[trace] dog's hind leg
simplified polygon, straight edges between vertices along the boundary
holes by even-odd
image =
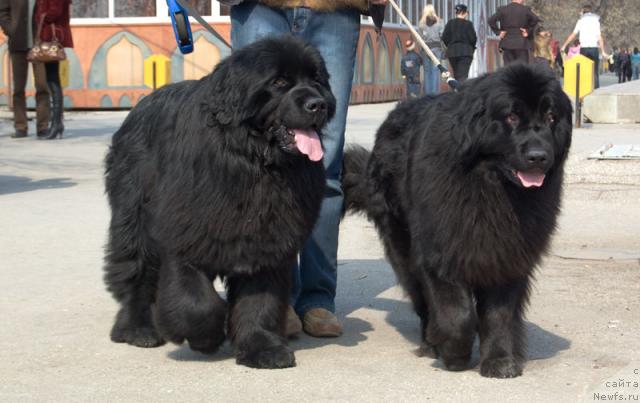
[[[154,327],[152,320],[151,307],[155,300],[157,277],[157,270],[153,258],[146,248],[141,247],[141,240],[135,237],[136,233],[122,223],[126,221],[114,209],[110,231],[110,236],[105,268],[105,281],[109,290],[121,305],[110,335],[112,341],[120,343],[124,342],[139,347],[154,347],[164,344],[164,340],[159,336]]]
[[[410,255],[411,241],[409,233],[405,225],[399,220],[389,214],[376,218],[376,222],[384,246],[386,255],[397,277],[399,282],[411,300],[414,310],[419,317],[421,322],[421,345],[418,351],[418,355],[436,358],[433,348],[426,343],[426,330],[428,322],[428,308],[426,302],[425,288],[421,277],[416,274]]]
[[[156,306],[154,312],[155,322],[159,332],[166,340],[180,344],[186,339],[191,349],[209,354],[216,352],[225,339],[224,324],[227,313],[226,304],[218,294],[213,287],[213,279],[206,276],[201,270],[188,264],[183,264],[176,259],[167,259],[161,268]]]
[[[285,334],[286,312],[290,289],[292,261],[279,268],[264,269],[255,273],[245,274],[235,274],[227,278],[228,292],[228,299],[230,306],[230,313],[228,325],[228,332],[235,349],[237,363],[256,368],[282,368],[295,366],[295,360],[293,352],[286,346],[287,338]]]
[[[523,315],[529,294],[529,279],[523,279],[507,286],[476,289],[477,307],[479,318],[480,354],[480,371],[482,376],[500,378],[509,378],[516,377],[522,374],[522,364],[524,360],[525,341]]]

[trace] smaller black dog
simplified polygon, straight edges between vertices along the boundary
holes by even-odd
[[[374,221],[384,244],[387,256],[421,320],[422,354],[441,359],[449,370],[460,370],[468,368],[474,338],[479,334],[481,359],[480,371],[483,376],[505,378],[521,375],[525,344],[523,318],[534,270],[549,245],[559,211],[564,164],[571,144],[571,105],[556,79],[545,70],[516,65],[465,83],[459,92],[402,103],[391,113],[378,131],[373,152],[353,148],[345,154],[344,184],[346,209],[364,212]]]
[[[213,73],[198,81],[180,82],[154,92],[133,109],[115,136],[106,160],[106,188],[112,212],[106,266],[106,284],[121,306],[111,333],[111,340],[143,347],[158,346],[166,340],[181,344],[186,339],[193,350],[214,353],[227,335],[232,339],[238,363],[263,369],[295,366],[294,353],[286,346],[285,321],[292,269],[298,253],[313,228],[319,212],[325,186],[320,130],[335,113],[335,100],[330,90],[326,68],[318,50],[292,37],[262,40],[235,52],[217,66]],[[226,304],[211,285],[216,277],[224,279],[227,289]]]

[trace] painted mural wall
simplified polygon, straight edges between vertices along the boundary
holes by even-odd
[[[143,97],[153,91],[153,86],[148,85],[150,70],[144,68],[146,59],[160,55],[169,59],[170,83],[188,79],[198,79],[211,72],[218,62],[232,52],[229,45],[230,29],[229,21],[212,24],[227,42],[221,41],[196,24],[192,26],[194,31],[195,51],[188,55],[182,55],[176,47],[172,27],[168,22],[116,24],[107,20],[103,23],[73,23],[72,28],[75,45],[74,49],[66,49],[68,60],[62,63],[61,76],[65,91],[65,108],[131,108]],[[382,35],[378,35],[370,24],[364,23],[361,30],[351,103],[365,103],[391,101],[404,98],[405,86],[400,73],[400,59],[405,51],[403,45],[410,35],[406,28],[393,22],[386,25]],[[483,0],[468,0],[472,14],[471,18],[478,32],[479,44],[472,70],[472,76],[498,68],[499,60],[496,40],[488,35],[486,21],[491,10]],[[11,101],[11,82],[9,57],[5,38],[0,35],[0,104],[8,105]],[[33,78],[28,77],[27,102],[30,107],[34,107]],[[96,8],[85,12],[100,14],[101,10]],[[126,8],[128,3],[124,1],[117,3]],[[412,13],[418,16],[418,8],[413,8]]]

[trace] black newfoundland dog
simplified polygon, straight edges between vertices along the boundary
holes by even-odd
[[[516,65],[468,82],[459,92],[402,103],[391,113],[379,130],[372,154],[359,147],[346,152],[344,180],[347,210],[365,212],[375,223],[385,247],[387,256],[421,320],[422,339],[421,354],[441,359],[449,370],[467,369],[476,332],[480,339],[480,371],[483,376],[503,378],[521,376],[525,352],[523,316],[528,300],[533,271],[548,247],[559,211],[564,165],[571,142],[571,103],[551,74],[522,65]]]
[[[115,135],[106,160],[106,188],[112,212],[105,266],[107,287],[121,306],[111,333],[111,340],[149,348],[167,341],[181,343],[186,339],[192,349],[207,353],[215,352],[227,335],[232,341],[238,363],[257,368],[275,368],[295,366],[294,353],[286,346],[285,321],[291,274],[299,250],[313,228],[323,197],[325,180],[319,131],[334,114],[336,104],[328,83],[328,74],[319,52],[291,36],[260,41],[236,52],[219,64],[213,73],[198,81],[181,82],[156,91],[134,108]],[[211,283],[217,277],[224,279],[227,290],[226,303],[216,292]]]

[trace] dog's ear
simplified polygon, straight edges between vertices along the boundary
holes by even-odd
[[[247,116],[248,111],[244,104],[249,96],[248,91],[248,86],[251,81],[247,71],[238,63],[234,63],[234,57],[232,56],[219,63],[212,74],[207,78],[209,90],[208,96],[202,106],[203,111],[207,113],[207,124],[212,127],[216,122],[222,125],[231,125],[238,126]]]
[[[571,146],[573,125],[572,120],[572,105],[570,100],[566,94],[561,88],[559,84],[558,84],[555,90],[555,100],[554,100],[558,114],[558,122],[555,129],[556,132],[555,139],[560,142],[558,150],[561,150],[563,156],[568,155],[570,146]]]
[[[457,117],[458,121],[454,123],[453,137],[458,146],[457,155],[463,163],[468,164],[472,163],[478,151],[478,145],[480,138],[484,133],[488,122],[485,101],[483,95],[476,95],[471,91],[456,94],[456,102],[460,102],[456,112],[453,116]]]

